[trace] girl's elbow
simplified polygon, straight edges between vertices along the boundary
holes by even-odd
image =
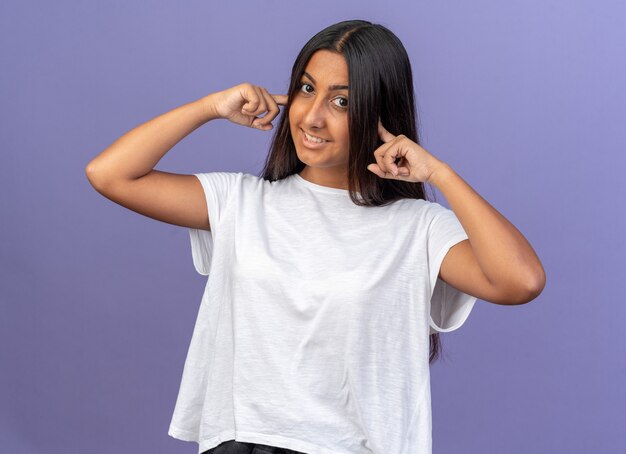
[[[524,304],[529,302],[537,298],[542,292],[545,287],[546,283],[546,277],[545,272],[541,266],[537,271],[533,273],[527,282],[525,293],[522,299],[520,304]]]
[[[501,291],[501,304],[514,305],[520,305],[528,303],[538,297],[544,289],[546,280],[545,278],[545,274],[542,269],[541,271],[529,273],[526,278],[522,280],[518,280],[515,284],[511,283],[504,287],[505,290]]]

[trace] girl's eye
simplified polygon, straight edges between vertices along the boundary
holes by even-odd
[[[344,110],[348,108],[347,103],[348,103],[348,99],[344,97],[338,97],[333,101],[337,100],[344,101],[343,105],[338,104],[334,104],[338,107]],[[310,91],[305,90],[307,89],[302,90],[303,88],[309,86],[307,87],[314,88],[309,84],[304,82],[300,82],[299,85],[300,90],[305,92],[304,93],[310,94],[312,92]]]
[[[348,99],[343,97],[339,97],[334,100],[344,101],[346,103],[343,105],[339,105],[337,106],[343,109],[347,109],[348,107]]]
[[[302,82],[301,82],[299,86],[300,88],[301,89],[306,86],[307,86],[311,87],[312,86],[306,83]],[[310,93],[309,92],[305,90],[306,93]]]

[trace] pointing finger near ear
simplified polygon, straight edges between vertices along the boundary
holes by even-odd
[[[274,99],[277,104],[280,105],[287,105],[288,101],[288,95],[271,95]]]
[[[378,124],[378,133],[380,137],[383,142],[388,142],[394,139],[396,137],[395,136],[385,129],[379,117]]]

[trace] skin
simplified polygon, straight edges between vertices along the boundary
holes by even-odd
[[[438,159],[422,147],[403,135],[396,136],[387,131],[379,120],[378,133],[384,143],[373,152],[376,162],[367,168],[381,178],[401,180],[414,183],[423,182],[433,185],[443,194],[468,235],[468,239],[458,243],[449,250],[441,264],[439,278],[458,289],[486,301],[503,305],[524,304],[535,298],[542,292],[546,281],[545,272],[539,259],[529,243],[518,229],[482,197],[446,163]],[[399,159],[398,166],[394,163]]]
[[[335,188],[348,189],[347,173],[348,167],[349,137],[347,108],[349,101],[349,89],[330,90],[331,85],[348,85],[348,66],[343,56],[326,50],[319,50],[311,56],[305,70],[314,79],[312,80],[305,75],[299,80],[303,85],[292,101],[289,113],[290,129],[295,144],[297,156],[307,166],[299,173],[302,177],[314,183]],[[308,149],[303,141],[302,130],[329,141],[322,149]]]
[[[384,144],[372,152],[377,162],[368,166],[369,170],[381,178],[428,183],[436,187],[443,193],[468,235],[468,239],[457,244],[449,250],[441,265],[439,277],[457,289],[492,303],[506,305],[527,303],[538,296],[545,286],[545,272],[534,250],[518,229],[484,199],[448,165],[403,135],[396,136],[387,131],[379,120],[378,132]],[[330,91],[330,85],[348,85],[348,66],[343,56],[326,50],[321,50],[313,54],[305,70],[316,82],[305,76],[300,79],[303,85],[293,101],[289,114],[291,132],[299,159],[307,165],[299,175],[312,182],[329,187],[348,189],[347,178],[349,143],[347,109],[340,108],[347,105],[348,90]],[[303,142],[301,128],[330,142],[320,149],[308,149]]]
[[[233,122],[266,131],[273,129],[271,122],[279,113],[279,105],[286,105],[286,95],[271,95],[262,87],[245,83],[220,92],[214,93],[161,115],[131,130],[118,139],[89,163],[86,169],[87,178],[99,192],[115,202],[141,214],[176,225],[209,230],[207,207],[202,187],[195,176],[168,173],[154,169],[159,160],[179,141],[200,126],[213,119],[226,118]],[[379,120],[378,133],[384,143],[372,152],[376,162],[368,166],[368,170],[381,178],[428,183],[440,189],[469,237],[449,249],[442,263],[439,277],[457,289],[489,302],[506,305],[526,303],[537,297],[546,285],[545,271],[534,250],[519,230],[483,198],[448,165],[402,134],[396,136],[387,131]],[[311,182],[330,187],[347,189],[347,171],[349,144],[347,113],[342,107],[347,106],[348,90],[330,91],[330,84],[349,85],[347,64],[341,55],[324,50],[314,53],[305,70],[316,80],[301,79],[306,83],[293,99],[289,114],[291,132],[299,159],[306,164],[300,175]],[[302,141],[301,128],[330,141],[322,149],[308,149]]]

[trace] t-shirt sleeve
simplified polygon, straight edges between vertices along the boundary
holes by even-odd
[[[236,180],[242,173],[224,172],[210,172],[208,173],[196,173],[194,174],[202,184],[207,204],[210,227],[210,231],[201,229],[189,228],[192,255],[194,267],[199,274],[204,275],[208,275],[210,270],[215,238],[219,236],[221,221],[227,208],[230,197],[234,192]]]
[[[430,306],[430,334],[437,332],[449,332],[458,329],[466,320],[477,299],[473,296],[462,292],[438,278],[441,265],[446,254],[452,246],[468,238],[466,233],[456,215],[453,211],[435,202],[431,202],[430,206],[432,210],[428,230],[428,262],[430,286],[432,290]]]

